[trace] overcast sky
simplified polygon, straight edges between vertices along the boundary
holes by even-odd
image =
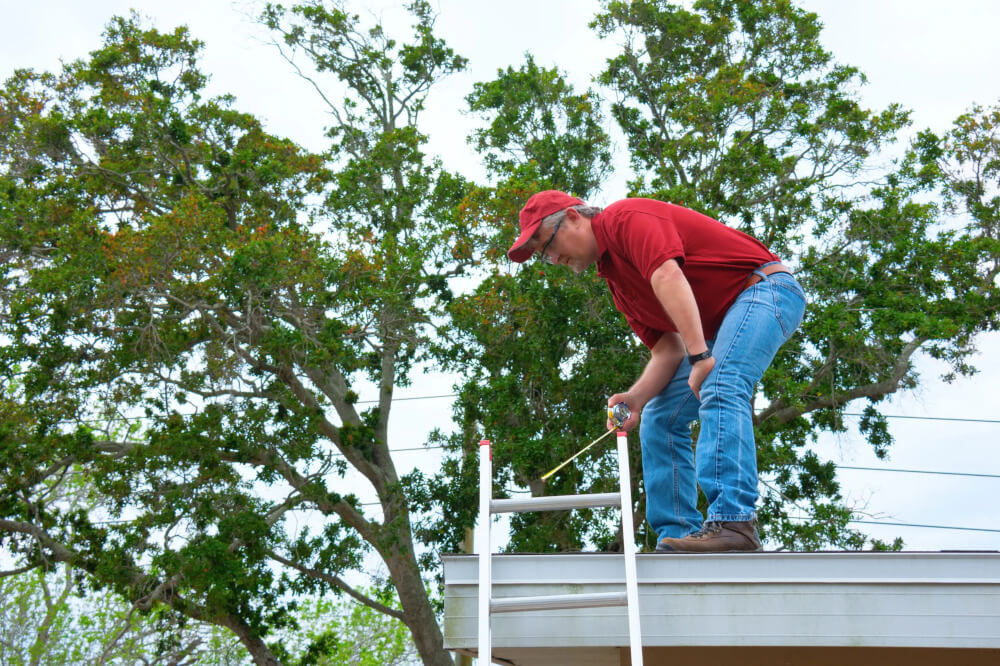
[[[234,93],[237,108],[262,118],[271,133],[287,136],[311,148],[321,148],[325,118],[321,102],[266,43],[268,37],[248,16],[254,5],[223,0],[86,0],[0,0],[0,76],[6,78],[15,67],[51,70],[98,47],[103,26],[111,16],[136,8],[164,30],[184,22],[206,45],[200,68],[211,76],[210,94]],[[974,103],[998,104],[1000,2],[964,0],[947,2],[916,0],[807,0],[798,4],[818,13],[825,27],[822,40],[840,62],[857,66],[869,77],[861,98],[874,109],[896,101],[913,111],[913,131],[927,127],[941,131]],[[439,12],[438,33],[471,62],[467,72],[451,77],[431,94],[422,127],[431,138],[431,151],[440,155],[448,167],[472,177],[482,177],[481,166],[464,141],[473,120],[460,113],[473,82],[490,79],[498,68],[519,64],[530,50],[541,66],[559,65],[577,87],[587,87],[615,46],[597,39],[586,26],[599,4],[592,1],[522,1],[430,0]],[[1000,478],[841,470],[845,495],[881,521],[1000,530],[993,502],[1000,490]],[[840,465],[1000,475],[1000,423],[891,419],[896,440],[888,461],[877,461],[858,434],[823,438],[817,448]],[[925,382],[915,394],[894,398],[884,411],[898,416],[1000,420],[994,386],[1000,367],[1000,337],[983,338],[975,364],[983,371],[976,377],[945,386],[938,377],[945,369],[928,360],[920,363]],[[909,549],[1000,548],[1000,533],[859,525],[862,530],[884,539],[903,536]],[[450,400],[446,398],[396,403],[390,444],[395,448],[420,446],[429,428],[450,423]],[[423,396],[451,393],[450,379],[428,376],[396,395]],[[402,25],[396,3],[382,0],[352,5],[384,18],[391,25]],[[400,466],[434,467],[440,457],[434,451],[397,454]],[[626,173],[618,173],[605,184],[595,204],[605,204],[622,196]],[[595,435],[601,431],[603,396],[594,396]]]

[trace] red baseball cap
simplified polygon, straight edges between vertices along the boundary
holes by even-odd
[[[557,190],[547,190],[536,193],[529,198],[519,214],[519,220],[521,232],[518,238],[508,251],[507,255],[512,261],[520,263],[529,259],[533,253],[533,249],[529,247],[528,243],[545,217],[573,206],[582,205],[584,201]]]

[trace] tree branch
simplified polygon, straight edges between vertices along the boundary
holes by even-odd
[[[858,398],[880,398],[895,391],[909,370],[911,357],[928,338],[923,337],[915,339],[906,345],[899,355],[889,376],[882,381],[853,388],[842,393],[826,396],[800,407],[790,407],[781,402],[774,402],[754,418],[754,423],[759,424],[768,419],[776,419],[778,423],[786,423],[804,414],[818,409],[840,407]]]
[[[4,531],[24,534],[35,538],[43,547],[47,549],[55,560],[72,564],[78,560],[79,555],[54,539],[41,528],[29,523],[0,519],[0,531]]]
[[[32,564],[21,567],[17,569],[6,571],[0,571],[0,578],[19,575],[25,573],[41,566],[41,562]]]
[[[33,656],[29,666],[38,666],[44,653],[45,646],[48,642],[52,626],[61,607],[65,602],[72,589],[72,575],[67,571],[63,588],[57,599],[53,601],[52,595],[44,578],[40,582],[46,609],[45,617],[38,628],[36,634],[36,639],[29,652]]]
[[[382,604],[362,594],[353,588],[338,576],[327,574],[285,558],[272,551],[267,552],[271,558],[310,577],[326,582],[343,591],[361,603],[379,612],[393,617],[405,622],[405,616],[402,612]]]

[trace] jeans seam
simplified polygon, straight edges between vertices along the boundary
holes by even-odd
[[[673,439],[672,435],[668,433],[667,438],[668,449],[670,452],[672,472],[672,498],[673,508],[675,516],[680,515],[679,496],[679,472],[677,466],[677,456],[673,446]]]
[[[719,409],[716,417],[717,421],[716,430],[717,434],[714,477],[714,483],[718,490],[722,485],[720,475],[720,468],[722,457],[720,450],[724,439],[722,409]],[[725,363],[732,351],[743,334],[747,322],[750,316],[750,312],[751,308],[747,308],[739,325],[726,352],[726,356],[719,360],[720,371],[714,380],[718,384],[722,373],[721,368]],[[750,296],[752,300],[756,300],[759,283],[752,286]],[[738,458],[737,471],[741,466],[741,462]],[[741,450],[737,455],[742,455]],[[720,492],[719,497],[723,494]]]
[[[718,514],[710,515],[706,518],[706,522],[746,522],[754,519],[756,513],[752,512],[748,514]]]
[[[774,279],[778,274],[770,276],[774,285],[781,288],[792,292],[799,296],[805,300],[805,297],[800,285],[792,277],[792,281],[778,279]]]
[[[691,396],[685,396],[668,418],[666,423],[667,429],[667,442],[670,453],[672,470],[672,476],[674,513],[679,516],[680,511],[679,500],[679,473],[677,467],[677,453],[675,449],[672,433],[672,427],[678,418],[684,407]]]
[[[781,313],[777,300],[777,295],[773,288],[771,291],[770,289],[771,304],[775,313],[775,317],[782,332],[783,337],[787,340],[791,333],[787,324]]]
[[[797,326],[789,327],[787,321],[782,315],[781,309],[778,303],[778,293],[772,289],[771,295],[776,319],[786,342],[794,332]],[[787,284],[779,280],[776,280],[770,283],[774,287],[776,287],[795,295],[803,301],[803,306],[806,306],[806,300],[797,283]]]

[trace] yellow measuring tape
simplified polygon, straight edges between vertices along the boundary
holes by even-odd
[[[606,432],[594,440],[589,444],[565,461],[541,477],[541,480],[545,480],[571,462],[576,458],[599,442],[610,434],[617,431],[615,429],[611,429]]]

